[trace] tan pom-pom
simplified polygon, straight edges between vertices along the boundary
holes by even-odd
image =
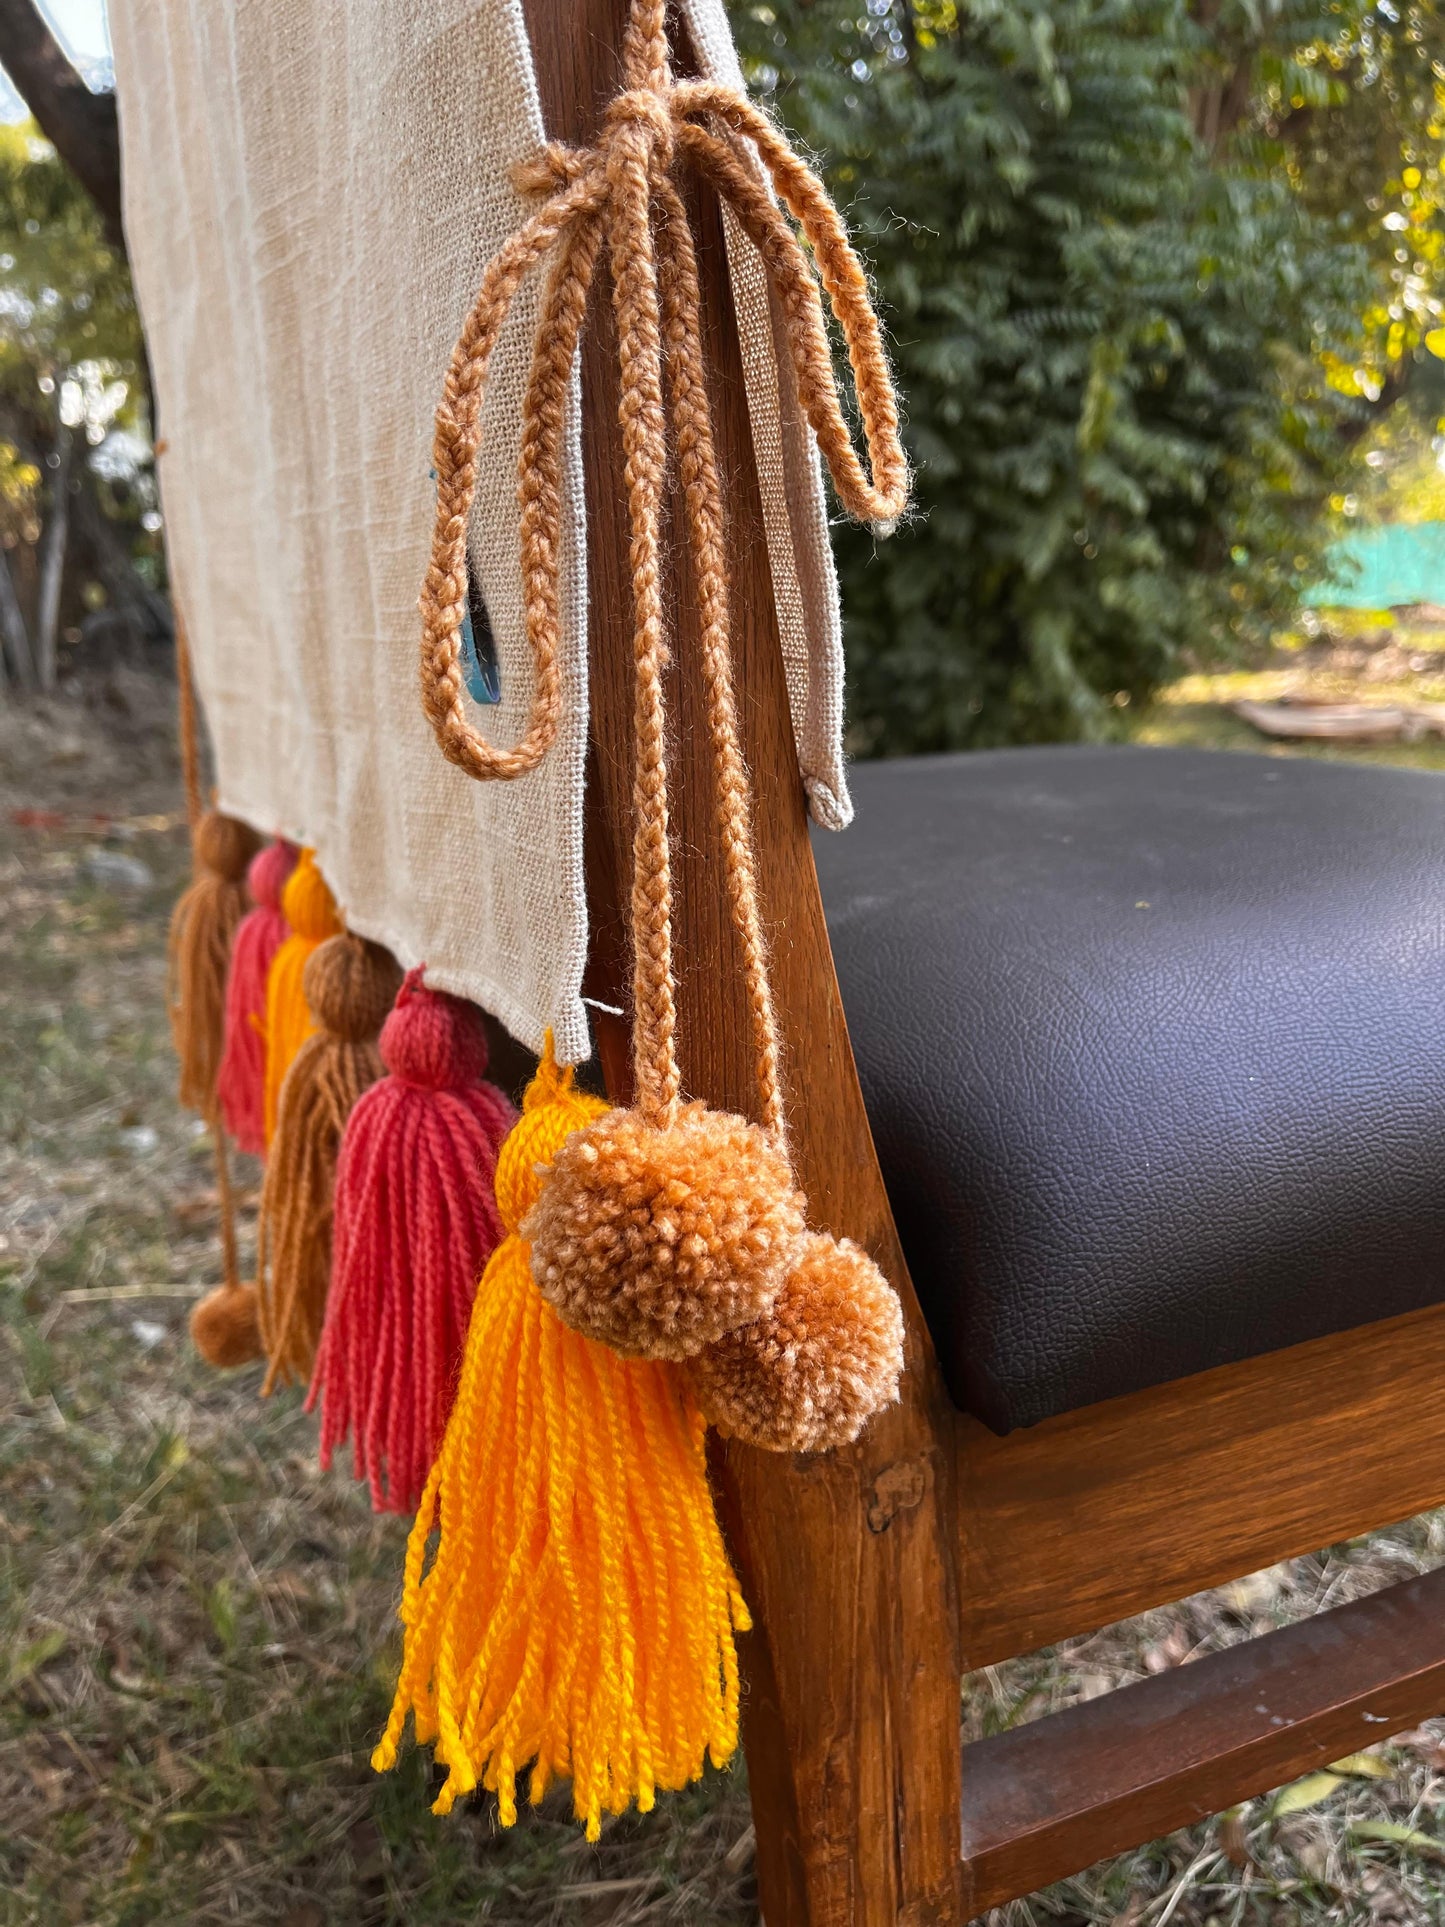
[[[207,1363],[219,1369],[230,1369],[258,1361],[264,1356],[259,1330],[257,1292],[254,1284],[219,1285],[193,1307],[190,1317],[190,1332],[196,1350]]]
[[[673,1127],[661,1132],[632,1110],[613,1109],[565,1141],[523,1226],[537,1287],[567,1325],[629,1357],[681,1359],[768,1310],[804,1229],[803,1207],[786,1162],[756,1124],[694,1103],[682,1108]]]
[[[850,1240],[809,1232],[769,1312],[753,1324],[730,1333],[687,1363],[690,1387],[704,1416],[721,1430],[766,1450],[819,1452],[853,1441],[876,1411],[895,1401],[903,1360],[903,1322],[898,1297],[869,1256]]]

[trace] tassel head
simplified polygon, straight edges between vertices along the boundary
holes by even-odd
[[[485,1077],[489,1057],[486,1035],[478,1010],[463,1000],[426,987],[422,966],[408,972],[379,1037],[382,1056],[390,1074],[421,1090],[461,1090]]]
[[[280,838],[269,843],[252,858],[246,873],[248,892],[254,907],[279,913],[283,889],[297,862],[298,854],[295,846]]]
[[[496,1200],[502,1223],[509,1233],[520,1234],[525,1220],[539,1200],[548,1170],[568,1138],[608,1112],[607,1103],[575,1088],[573,1068],[559,1069],[551,1048],[549,1032],[548,1048],[524,1095],[522,1117],[501,1148],[496,1169]]]
[[[281,907],[291,932],[314,944],[340,933],[342,927],[335,900],[316,863],[313,851],[307,849],[302,852],[281,892]]]
[[[239,883],[246,875],[249,866],[257,852],[259,838],[250,826],[212,809],[202,815],[195,827],[192,839],[194,860],[198,869],[210,872],[229,883]]]
[[[379,946],[349,935],[328,938],[308,957],[303,970],[303,991],[314,1022],[320,1030],[343,1042],[374,1044],[395,999],[401,974],[389,954]]]
[[[302,987],[305,965],[317,945],[340,934],[343,928],[336,903],[318,868],[312,850],[303,850],[281,893],[281,908],[290,932],[274,954],[267,976],[265,1015],[265,1060],[263,1094],[263,1133],[268,1148],[275,1133],[282,1086],[294,1057],[316,1027]]]

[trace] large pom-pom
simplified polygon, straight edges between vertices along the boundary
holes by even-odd
[[[785,1159],[755,1123],[693,1103],[683,1108],[671,1128],[659,1131],[633,1110],[613,1109],[564,1143],[523,1227],[538,1288],[568,1325],[630,1357],[681,1359],[767,1311],[778,1290],[805,1223],[803,1205]]]
[[[767,1450],[816,1452],[852,1442],[875,1412],[896,1400],[903,1361],[903,1322],[898,1297],[869,1256],[850,1240],[809,1232],[769,1311],[753,1324],[731,1332],[687,1363],[691,1389],[704,1416],[721,1430]]]
[[[190,1315],[190,1332],[196,1350],[207,1363],[219,1369],[230,1369],[259,1361],[264,1355],[259,1329],[257,1292],[254,1283],[220,1285],[195,1304]]]

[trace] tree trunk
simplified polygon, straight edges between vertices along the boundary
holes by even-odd
[[[28,629],[15,588],[7,553],[0,549],[0,634],[15,682],[20,688],[34,691],[38,686],[35,662]]]
[[[63,52],[32,0],[0,0],[0,62],[40,127],[100,210],[110,243],[124,257],[125,245],[121,216],[120,163],[116,104],[113,94],[92,94]]]
[[[36,628],[36,665],[40,689],[49,693],[55,687],[57,672],[59,612],[70,517],[70,479],[74,434],[60,422],[57,409],[55,453],[58,461],[51,493],[51,509],[41,539]],[[61,389],[57,382],[57,399]]]

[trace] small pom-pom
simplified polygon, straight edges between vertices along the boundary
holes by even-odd
[[[537,1287],[567,1324],[628,1357],[684,1359],[739,1325],[752,1323],[770,1307],[804,1228],[803,1206],[785,1159],[756,1124],[696,1103],[683,1107],[670,1129],[658,1130],[633,1110],[613,1109],[563,1143],[524,1227]]]
[[[222,1284],[197,1302],[190,1315],[190,1333],[196,1350],[207,1363],[219,1369],[231,1369],[259,1361],[264,1355],[259,1331],[257,1291],[254,1284]]]
[[[467,1089],[484,1076],[489,1061],[486,1036],[479,1012],[465,1000],[425,987],[422,966],[408,972],[379,1037],[381,1053],[389,1073],[423,1090]]]
[[[897,1296],[869,1255],[851,1241],[808,1232],[770,1310],[754,1324],[733,1331],[687,1362],[689,1385],[704,1416],[720,1430],[766,1450],[816,1453],[852,1442],[875,1413],[896,1400],[903,1361],[903,1320]]]

